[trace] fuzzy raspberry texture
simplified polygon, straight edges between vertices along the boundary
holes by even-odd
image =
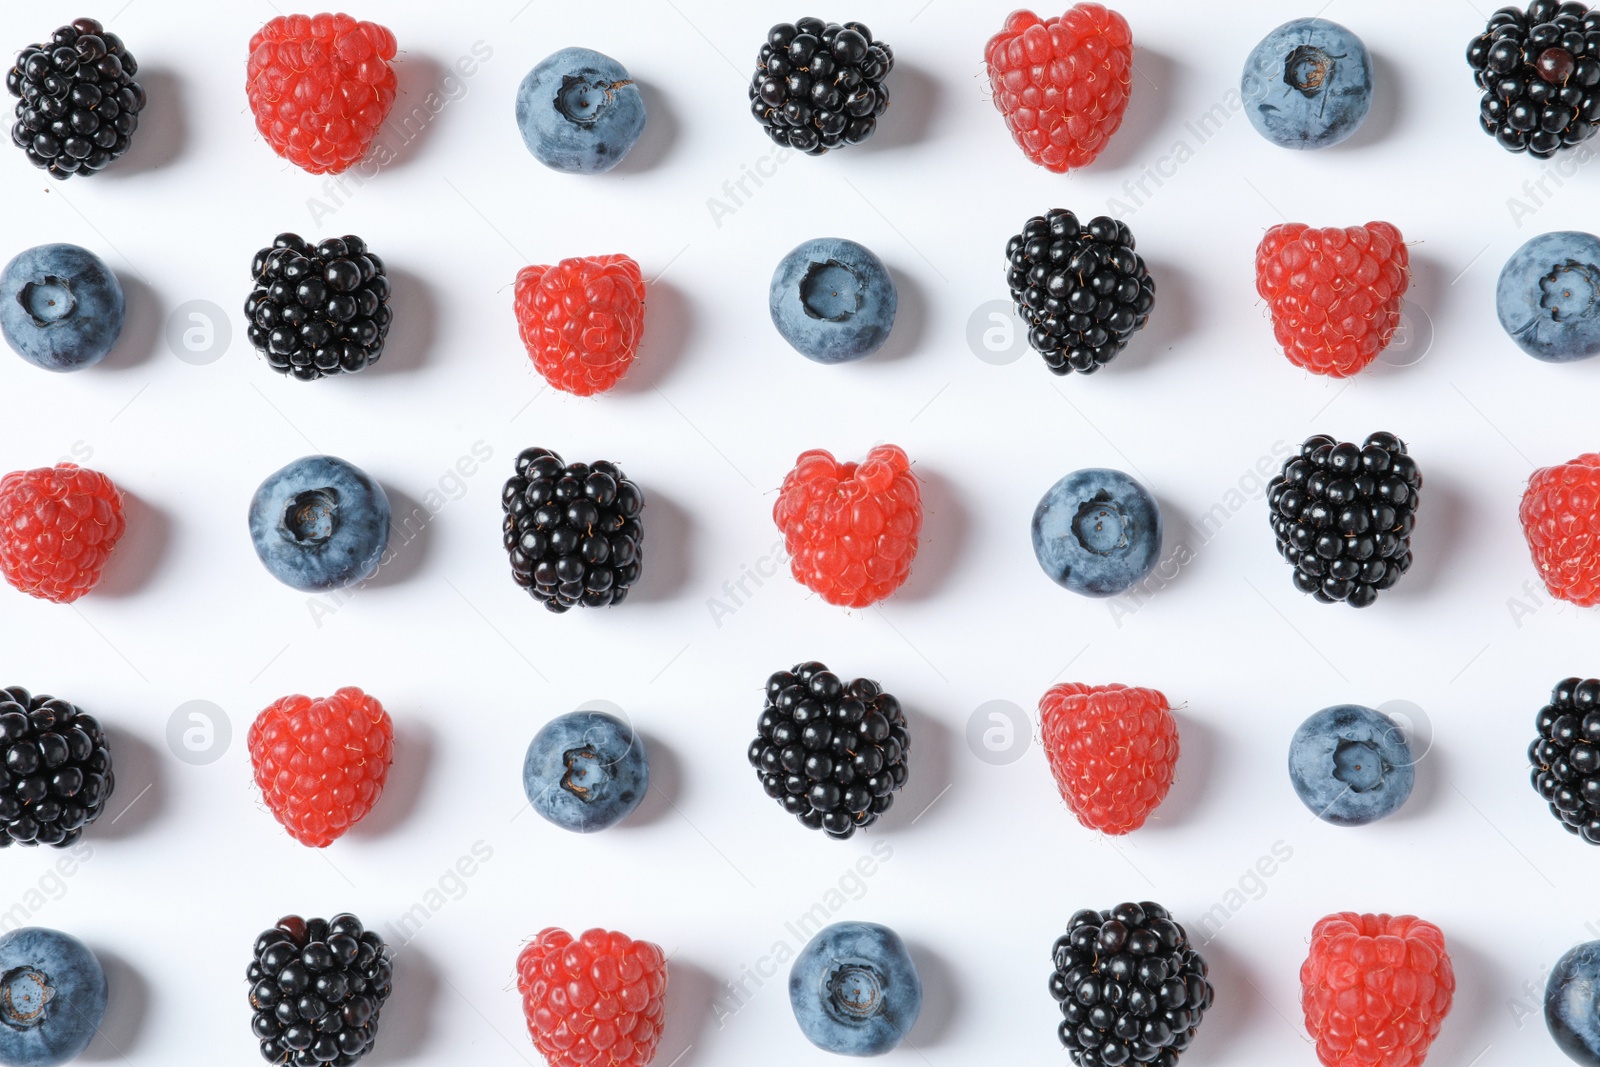
[[[917,550],[922,518],[920,492],[905,451],[891,444],[873,447],[864,463],[839,463],[825,449],[803,452],[785,479],[772,514],[783,535],[794,578],[831,604],[857,608],[869,606],[889,596],[907,580]]]
[[[1159,691],[1116,684],[1103,687],[1064,682],[1049,689],[1040,701],[1043,747],[1059,790],[1068,807],[1085,827],[1117,836],[1138,829],[1169,792],[1180,752],[1178,728],[1165,696]]]
[[[1400,324],[1403,300],[1409,284],[1409,256],[1400,231],[1387,222],[1371,222],[1364,226],[1317,229],[1296,222],[1271,227],[1258,247],[1256,258],[1257,293],[1269,304],[1276,338],[1291,362],[1311,372],[1342,379],[1363,370],[1388,346]]]
[[[340,14],[278,16],[264,25],[250,40],[246,93],[259,130],[275,152],[311,174],[341,173],[362,158],[390,112],[397,90],[397,77],[390,63],[397,51],[396,39],[386,27]]]
[[[1058,18],[1041,19],[1031,11],[1020,10],[1009,16],[1003,30],[990,39],[986,48],[986,62],[994,99],[1016,141],[1030,160],[1057,174],[1089,165],[1099,155],[1122,122],[1131,91],[1133,42],[1129,25],[1120,14],[1096,3],[1079,3]]]
[[[316,849],[328,846],[368,814],[381,795],[393,757],[393,724],[381,704],[358,688],[345,686],[328,698],[314,699],[299,695],[283,697],[261,712],[249,730],[248,743],[256,782],[269,809],[295,840]]]
[[[551,1067],[644,1067],[654,1059],[663,1029],[668,968],[662,950],[651,942],[635,941],[620,933],[591,928],[576,939],[564,930],[548,927],[523,949],[517,960],[517,982],[531,1039]]]
[[[1550,595],[1586,608],[1600,604],[1600,454],[1588,453],[1562,465],[1538,469],[1531,477],[1520,506],[1521,523],[1536,567]]]
[[[1319,920],[1313,929],[1309,956],[1301,968],[1302,1002],[1307,1028],[1315,1042],[1319,1060],[1326,1067],[1412,1067],[1422,1064],[1451,1006],[1456,981],[1442,932],[1437,926],[1413,916],[1338,913]]]
[[[58,603],[71,603],[90,591],[99,581],[106,562],[125,530],[121,493],[106,475],[67,462],[54,467],[12,472],[0,480],[0,572],[12,586],[35,597]]]
[[[645,287],[638,263],[624,254],[597,257],[565,259],[554,266],[526,266],[516,275],[515,307],[521,338],[537,370],[552,387],[581,397],[609,390],[626,374],[636,355],[643,331]]]

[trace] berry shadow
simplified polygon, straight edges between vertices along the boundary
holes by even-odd
[[[957,568],[969,539],[971,517],[956,488],[941,474],[929,468],[919,466],[913,469],[919,483],[924,514],[919,546],[907,581],[895,595],[896,599],[912,603],[935,597]]]
[[[436,964],[413,941],[401,946],[393,946],[394,991],[383,1007],[381,1024],[373,1051],[363,1062],[366,1067],[415,1062],[423,1058],[434,1010],[442,982]]]
[[[124,294],[125,310],[123,326],[112,349],[97,367],[112,372],[131,369],[149,360],[163,343],[164,321],[160,298],[151,287],[136,275],[118,270],[115,274]]]
[[[1162,53],[1142,46],[1136,43],[1134,47],[1132,81],[1129,101],[1122,123],[1093,165],[1099,170],[1112,170],[1135,164],[1138,157],[1149,148],[1151,141],[1169,114],[1174,98],[1173,89],[1179,80],[1180,66],[1176,60]]]
[[[100,581],[95,587],[92,595],[97,597],[120,598],[135,595],[143,589],[158,569],[171,541],[173,523],[167,514],[144,499],[128,491],[123,491],[123,507],[126,526],[124,535],[110,555]]]
[[[160,781],[163,770],[162,756],[155,748],[119,725],[102,723],[111,753],[115,785],[100,819],[85,831],[85,838],[92,843],[123,840],[139,835],[160,818],[167,799]]]
[[[375,137],[367,158],[375,161],[384,169],[402,167],[420,155],[450,101],[441,92],[447,77],[459,81],[455,74],[432,57],[421,53],[401,51],[393,63],[397,81],[397,91],[393,109]],[[438,98],[439,108],[429,108],[429,97]]]
[[[1335,152],[1358,151],[1385,141],[1398,129],[1401,109],[1399,68],[1385,56],[1369,49],[1373,70],[1373,102],[1366,117],[1356,131],[1343,142],[1318,151]]]
[[[1196,566],[1201,554],[1191,543],[1188,563],[1181,562],[1177,554],[1178,546],[1189,541],[1194,524],[1189,514],[1171,499],[1152,491],[1162,521],[1162,545],[1156,566],[1141,584],[1129,592],[1136,593],[1142,589],[1158,595],[1174,583],[1184,580],[1185,574]],[[1143,484],[1143,477],[1136,474]]]
[[[150,988],[146,979],[119,954],[97,945],[90,948],[101,965],[107,980],[108,994],[105,1014],[94,1038],[80,1058],[84,1062],[128,1061],[128,1055],[135,1050],[149,1012]]]
[[[1168,795],[1152,813],[1145,825],[1144,832],[1154,834],[1177,830],[1197,821],[1197,810],[1203,806],[1206,788],[1214,776],[1213,769],[1218,748],[1217,732],[1206,722],[1184,711],[1173,711],[1178,725],[1181,757],[1177,763],[1175,777]]]
[[[681,762],[675,752],[663,741],[656,736],[635,728],[635,735],[644,746],[649,770],[649,788],[637,808],[617,826],[622,829],[643,829],[660,823],[674,810],[674,806],[681,793],[683,778]]]
[[[438,333],[438,305],[427,282],[409,270],[395,268],[386,262],[385,267],[391,290],[390,305],[394,310],[394,318],[379,361],[359,376],[374,375],[382,376],[419,371],[427,361]],[[347,379],[358,376],[341,375],[335,379]]]
[[[879,121],[873,136],[860,145],[851,146],[850,156],[863,156],[913,146],[927,139],[934,118],[942,103],[943,87],[935,77],[923,68],[906,62],[897,55],[894,67],[885,83],[890,92],[890,106]]]
[[[1171,261],[1151,260],[1147,258],[1146,265],[1155,283],[1156,291],[1155,303],[1146,326],[1132,336],[1127,349],[1114,360],[1102,373],[1113,375],[1136,373],[1159,365],[1175,354],[1177,347],[1195,332],[1197,302],[1194,297],[1193,279],[1184,268]]]
[[[604,174],[623,178],[648,171],[660,165],[670,154],[679,137],[680,123],[669,99],[653,83],[635,78],[633,83],[639,92],[645,106],[646,122],[638,142],[630,149],[618,165]]]
[[[725,992],[721,983],[709,972],[675,950],[668,959],[669,979],[665,996],[665,1024],[655,1062],[689,1067],[706,1059],[715,1042],[704,1041],[706,1026],[713,1014],[705,1008]]]
[[[613,393],[623,395],[638,394],[652,391],[668,377],[687,351],[689,339],[693,331],[694,315],[693,307],[685,293],[671,283],[658,279],[646,285],[646,308],[644,329],[636,359],[629,372],[614,388]]]
[[[382,487],[390,505],[391,513],[387,558],[382,560],[376,573],[359,588],[382,588],[397,585],[413,577],[423,569],[430,549],[430,528],[436,516],[406,493],[385,483]]]
[[[1192,1053],[1186,1053],[1184,1062],[1223,1063],[1229,1062],[1232,1047],[1244,1036],[1264,1025],[1262,1009],[1273,1010],[1273,1005],[1265,1001],[1259,991],[1265,984],[1252,978],[1243,960],[1215,939],[1202,943],[1202,933],[1184,923],[1193,945],[1208,965],[1208,977],[1215,990],[1214,1006],[1206,1013],[1197,1033]],[[1306,1040],[1297,1028],[1297,1035]]]
[[[362,838],[377,838],[395,831],[408,821],[419,807],[429,770],[435,759],[436,742],[433,729],[418,721],[396,722],[395,731],[394,756],[382,795],[367,816],[350,829],[351,836]]]
[[[906,1047],[919,1051],[934,1048],[944,1042],[958,1020],[962,1001],[957,970],[946,958],[923,942],[911,939],[907,945],[922,986],[922,1002],[917,1021],[905,1039]]]
[[[914,354],[926,332],[929,309],[926,291],[916,278],[897,268],[890,266],[889,271],[897,294],[897,306],[894,324],[883,346],[864,361],[873,364],[889,363]]]
[[[1427,739],[1408,737],[1413,746],[1426,743],[1429,747],[1419,753],[1413,747],[1413,767],[1414,781],[1412,791],[1404,804],[1391,815],[1382,820],[1382,824],[1398,825],[1421,822],[1435,817],[1436,809],[1445,801],[1445,789],[1448,783],[1448,761],[1435,736]]]
[[[169,165],[184,155],[189,137],[189,125],[182,93],[182,82],[175,72],[166,68],[141,66],[136,79],[146,94],[146,105],[139,115],[139,125],[130,140],[128,151],[98,176],[102,180],[134,177]]]
[[[1483,953],[1456,928],[1446,930],[1446,943],[1456,981],[1456,986],[1449,1015],[1428,1055],[1429,1062],[1469,1064],[1481,1059],[1489,1046],[1500,1039],[1496,1031],[1505,994],[1506,977],[1495,961]]]
[[[1380,593],[1376,607],[1386,603],[1410,603],[1431,596],[1445,579],[1460,568],[1451,567],[1451,559],[1460,551],[1463,532],[1488,520],[1488,516],[1473,516],[1471,497],[1436,465],[1424,469],[1424,482],[1418,505],[1416,523],[1411,538],[1413,565],[1391,588]]]
[[[645,504],[642,514],[645,530],[643,557],[639,578],[628,594],[628,602],[653,603],[671,600],[686,586],[691,575],[689,548],[694,541],[694,523],[688,512],[658,490],[640,484]]]
[[[892,807],[881,818],[878,825],[885,832],[901,833],[937,822],[936,813],[941,805],[950,803],[946,795],[954,786],[953,751],[954,735],[948,726],[914,708],[903,706],[910,743],[910,760],[906,784],[896,795]],[[876,827],[864,832],[871,834]]]

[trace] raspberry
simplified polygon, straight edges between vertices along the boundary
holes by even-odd
[[[772,515],[784,536],[794,578],[831,604],[864,608],[890,595],[905,582],[917,550],[922,517],[919,489],[904,450],[890,444],[873,447],[865,463],[839,463],[826,450],[810,450],[799,455],[795,468],[786,476]]]
[[[1588,453],[1562,465],[1539,469],[1531,476],[1520,506],[1521,523],[1536,567],[1550,595],[1587,608],[1600,603],[1600,454]]]
[[[268,22],[251,38],[246,89],[258,129],[274,151],[311,174],[340,173],[362,158],[389,113],[396,94],[397,77],[389,62],[396,54],[396,39],[386,27],[342,14],[280,16]]]
[[[575,939],[563,929],[547,928],[522,950],[517,960],[517,983],[532,1042],[552,1067],[643,1067],[653,1059],[662,1034],[668,967],[661,949],[653,943],[633,940],[622,934],[593,928]]]
[[[1065,682],[1049,689],[1040,702],[1043,747],[1059,790],[1068,807],[1085,827],[1117,836],[1138,829],[1168,794],[1179,755],[1179,734],[1166,697],[1159,691],[1120,685],[1094,686]]]
[[[1058,18],[1042,19],[1030,11],[1020,10],[1009,16],[1004,29],[986,44],[986,62],[995,102],[1013,136],[1030,160],[1058,174],[1093,163],[1120,125],[1130,96],[1133,46],[1130,28],[1121,14],[1094,3],[1079,3]]]
[[[106,475],[65,462],[54,467],[13,472],[0,479],[0,571],[12,586],[35,597],[59,603],[71,603],[88,592],[99,582],[105,564],[125,530],[121,493]]]
[[[624,254],[564,260],[554,266],[526,266],[517,274],[515,290],[515,309],[522,340],[537,370],[552,387],[582,397],[609,390],[626,374],[635,357],[642,334],[645,289],[638,263]]]
[[[1315,1041],[1320,1062],[1327,1067],[1413,1067],[1422,1063],[1451,1005],[1456,980],[1440,928],[1413,916],[1342,913],[1321,918],[1313,929],[1309,956],[1301,968],[1302,1002],[1307,1029]]]
[[[1408,253],[1399,230],[1389,223],[1374,222],[1358,227],[1314,229],[1298,222],[1271,227],[1258,247],[1256,259],[1257,292],[1269,304],[1277,340],[1292,363],[1309,371],[1338,378],[1348,377],[1367,367],[1388,345],[1400,323],[1402,302],[1409,283]]]
[[[344,687],[328,698],[314,699],[299,695],[281,698],[258,715],[249,732],[248,743],[256,782],[269,809],[294,839],[310,847],[326,847],[366,816],[380,797],[393,758],[393,728],[391,718],[378,701],[356,687]]]

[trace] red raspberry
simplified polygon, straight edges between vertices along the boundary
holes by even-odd
[[[1059,18],[1041,19],[1031,11],[1020,10],[1009,16],[1004,29],[987,43],[986,59],[994,100],[1018,144],[1032,161],[1058,174],[1093,163],[1120,125],[1131,93],[1133,44],[1130,28],[1122,15],[1096,3],[1079,3]]]
[[[389,113],[396,94],[397,78],[390,64],[396,53],[396,39],[386,27],[342,14],[280,16],[267,23],[251,38],[247,74],[247,95],[258,129],[276,153],[312,174],[341,173],[362,158]]]
[[[517,960],[517,982],[532,1042],[552,1067],[644,1067],[654,1058],[663,1028],[668,967],[661,949],[653,943],[633,940],[620,933],[591,928],[576,940],[564,930],[548,927],[523,949]]]
[[[1589,453],[1559,466],[1538,469],[1531,477],[1519,509],[1522,526],[1537,569],[1550,595],[1587,608],[1600,603],[1600,454]]]
[[[772,515],[784,536],[794,578],[833,605],[864,608],[890,595],[906,581],[917,550],[922,514],[919,489],[905,452],[893,444],[874,447],[864,463],[839,463],[825,449],[802,452],[794,469],[786,476]]]
[[[1302,1002],[1307,1029],[1315,1041],[1319,1060],[1326,1067],[1413,1067],[1422,1063],[1451,1006],[1456,981],[1440,928],[1413,916],[1342,913],[1323,917],[1313,928],[1309,956],[1301,968]]]
[[[1137,829],[1168,794],[1179,755],[1179,734],[1166,697],[1159,691],[1122,685],[1094,686],[1065,682],[1049,689],[1040,701],[1043,747],[1059,790],[1068,807],[1085,827],[1117,836]]]
[[[299,695],[283,697],[259,714],[249,731],[248,744],[256,781],[270,810],[294,839],[310,847],[326,847],[367,815],[381,795],[393,757],[393,724],[380,702],[354,687],[344,687],[328,698],[314,699]]]
[[[121,493],[106,475],[65,462],[54,467],[12,472],[0,480],[0,571],[12,586],[37,598],[68,604],[90,591],[99,581],[105,564],[125,530]]]
[[[644,285],[638,263],[624,254],[564,260],[554,266],[527,266],[518,273],[515,290],[515,308],[522,340],[539,373],[555,388],[582,397],[609,390],[624,376],[634,360],[643,331]]]
[[[1388,345],[1400,323],[1403,300],[1409,284],[1408,252],[1398,229],[1389,223],[1373,222],[1361,227],[1314,229],[1298,222],[1271,227],[1261,242],[1256,255],[1257,292],[1269,304],[1277,340],[1292,363],[1309,371],[1338,378],[1348,377],[1367,367]]]

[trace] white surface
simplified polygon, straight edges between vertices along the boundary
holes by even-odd
[[[1075,908],[1155,897],[1191,926],[1216,903],[1241,905],[1206,950],[1219,995],[1185,1064],[1266,1067],[1315,1062],[1297,1021],[1298,969],[1312,922],[1334,909],[1414,911],[1442,925],[1457,964],[1458,995],[1431,1064],[1565,1064],[1536,1017],[1544,967],[1600,927],[1591,878],[1600,855],[1564,835],[1528,786],[1524,754],[1536,709],[1560,676],[1597,673],[1595,619],[1536,593],[1515,510],[1530,468],[1593,449],[1600,364],[1548,367],[1521,355],[1496,327],[1491,294],[1500,263],[1533,233],[1594,226],[1592,169],[1526,191],[1548,169],[1484,137],[1463,49],[1483,18],[1469,3],[1335,0],[1324,12],[1362,34],[1377,59],[1377,99],[1365,128],[1346,146],[1301,156],[1269,146],[1229,104],[1245,54],[1294,8],[1125,0],[1140,69],[1126,126],[1088,172],[1055,177],[1023,160],[987,98],[980,52],[1011,0],[863,1],[818,14],[861,18],[895,47],[894,106],[869,147],[781,163],[746,111],[746,77],[765,29],[806,6],[705,0],[366,5],[400,40],[401,109],[417,104],[479,40],[494,52],[397,159],[318,224],[306,206],[324,184],[279,161],[256,137],[241,88],[247,40],[274,6],[132,0],[111,23],[138,56],[151,101],[133,153],[101,178],[58,185],[0,148],[3,253],[57,239],[96,249],[129,281],[128,342],[101,369],[58,377],[0,358],[0,462],[9,470],[81,455],[131,494],[130,531],[100,591],[71,608],[0,595],[4,680],[60,694],[104,717],[117,742],[119,822],[91,831],[92,858],[57,881],[54,852],[11,850],[0,857],[0,906],[39,904],[31,921],[77,932],[114,959],[112,1019],[95,1055],[139,1065],[256,1061],[242,976],[254,934],[282,913],[352,910],[381,928],[436,891],[477,841],[493,852],[403,951],[373,1064],[536,1061],[510,980],[520,941],[546,925],[609,925],[672,952],[671,1013],[659,1065],[825,1064],[796,1031],[778,978],[720,1024],[709,1005],[721,986],[795,938],[784,925],[817,904],[896,927],[912,945],[927,986],[923,1023],[886,1063],[1064,1062],[1046,982],[1050,944]],[[963,338],[975,308],[1004,296],[1003,245],[1029,215],[1060,205],[1095,214],[1150,168],[1166,175],[1129,217],[1160,292],[1154,321],[1108,372],[1057,381],[1031,353],[1003,367],[976,359]],[[1357,438],[1383,427],[1408,440],[1427,478],[1413,572],[1365,613],[1321,606],[1295,592],[1272,544],[1253,468],[1314,431]],[[800,830],[763,796],[744,758],[768,672],[807,657],[880,680],[911,709],[916,747],[911,783],[882,831],[842,845]],[[880,610],[843,613],[780,576],[718,622],[708,603],[749,568],[771,567],[773,490],[803,448],[859,457],[878,439],[904,445],[925,482],[926,536],[911,583]],[[1183,707],[1180,782],[1150,827],[1115,844],[1082,830],[1061,807],[1037,746],[1010,766],[985,765],[963,740],[972,710],[997,698],[1031,709],[1047,685],[1064,678],[1157,686]],[[1299,372],[1277,351],[1252,283],[1254,245],[1283,216],[1323,225],[1390,219],[1412,243],[1415,363],[1339,383]],[[548,616],[511,583],[499,539],[498,488],[519,448],[620,461],[648,498],[645,580],[623,610]],[[353,379],[305,385],[273,376],[246,345],[241,314],[251,253],[281,230],[362,234],[392,267],[399,318],[384,365]],[[324,616],[261,571],[245,534],[245,504],[263,475],[314,449],[350,458],[410,504],[455,494],[375,584]],[[256,803],[243,737],[254,712],[285,692],[326,693],[363,685],[391,709],[401,734],[389,792],[366,825],[320,855],[294,844]],[[1038,496],[1065,471],[1092,464],[1127,468],[1154,489],[1175,532],[1220,503],[1229,517],[1166,590],[1123,617],[1052,586],[1031,559],[1027,522]],[[516,339],[509,285],[522,264],[613,251],[632,253],[654,283],[641,362],[616,394],[585,402],[542,390]],[[1282,765],[1289,734],[1320,706],[1400,699],[1425,708],[1434,738],[1410,805],[1389,822],[1354,831],[1319,824],[1296,802]],[[582,840],[521,814],[520,755],[540,722],[597,696],[620,703],[649,738],[662,792],[626,827]],[[651,127],[619,173],[580,180],[545,171],[525,152],[511,118],[514,87],[534,61],[570,43],[614,54],[646,87]],[[854,367],[817,367],[782,346],[764,308],[770,267],[795,243],[845,235],[875,248],[899,279],[902,319],[886,353]],[[197,298],[227,307],[235,337],[225,358],[206,367],[181,363],[162,339],[170,310]],[[180,763],[164,740],[173,709],[200,698],[227,710],[233,745],[208,767]],[[0,43],[17,48],[84,11],[54,0],[0,11]],[[730,214],[707,205],[749,169],[773,174]],[[1294,853],[1249,899],[1250,869],[1279,842]],[[493,458],[458,483],[449,471],[480,442]],[[878,842],[893,850],[859,886],[849,872]],[[1228,116],[1203,143],[1191,125],[1219,102]]]

